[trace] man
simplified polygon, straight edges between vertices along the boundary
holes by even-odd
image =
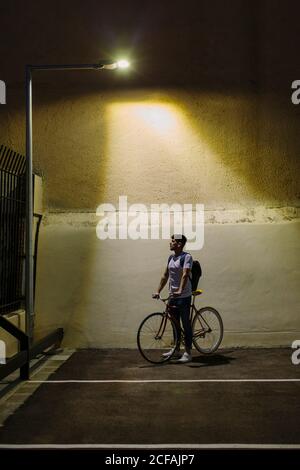
[[[192,329],[190,319],[190,310],[192,290],[191,288],[190,273],[192,268],[193,260],[191,255],[183,251],[185,245],[187,240],[184,235],[172,235],[170,243],[170,249],[175,254],[169,257],[168,264],[162,277],[157,292],[151,296],[157,298],[169,279],[169,290],[171,297],[168,304],[177,307],[172,310],[172,314],[176,317],[178,323],[182,322],[185,340],[185,351],[182,356],[180,354],[180,345],[179,343],[173,357],[175,358],[182,357],[177,362],[182,363],[190,362],[192,359],[191,351],[192,345]],[[170,356],[174,349],[162,355],[166,356]],[[178,333],[180,337],[180,331]]]

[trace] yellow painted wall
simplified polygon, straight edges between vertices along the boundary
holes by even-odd
[[[42,91],[37,87],[34,109],[34,165],[44,176],[45,206],[50,210],[94,211],[101,202],[117,202],[119,194],[126,194],[130,202],[142,202],[148,204],[158,202],[180,202],[203,203],[210,209],[222,208],[289,205],[295,206],[299,200],[299,161],[300,139],[297,107],[292,104],[288,96],[279,98],[271,94],[226,94],[177,89],[101,92],[61,91]],[[1,123],[1,141],[23,151],[24,139],[24,112],[11,105],[7,111],[7,120],[3,115]],[[16,92],[15,98],[16,104],[21,96]]]
[[[291,104],[289,96],[266,94],[204,92],[196,89],[153,89],[113,91],[43,89],[38,87],[34,97],[34,166],[43,176],[44,223],[41,228],[39,246],[36,309],[36,338],[59,326],[65,328],[65,344],[72,347],[135,347],[135,337],[138,325],[144,316],[159,307],[151,298],[151,292],[155,290],[169,253],[166,241],[99,241],[96,236],[96,207],[104,202],[117,204],[120,195],[128,195],[128,204],[139,203],[203,203],[205,207],[205,241],[203,250],[191,254],[202,262],[204,274],[202,283],[205,293],[203,304],[212,304],[221,311],[225,325],[224,346],[285,346],[300,335],[300,322],[296,312],[299,304],[299,209],[299,155],[298,108]],[[18,104],[21,98],[20,90],[14,92],[15,107],[12,103],[1,115],[2,142],[22,151],[24,143],[24,111]]]

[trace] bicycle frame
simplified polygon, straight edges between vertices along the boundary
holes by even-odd
[[[163,335],[165,330],[166,324],[168,319],[172,320],[175,325],[178,332],[180,332],[180,336],[178,339],[179,341],[184,343],[184,332],[181,326],[180,322],[172,313],[172,309],[176,309],[179,307],[167,303],[171,296],[167,297],[169,298],[164,299],[159,296],[160,300],[164,302],[166,307],[163,315],[162,322],[160,326],[159,330],[155,338],[160,339]],[[195,306],[195,296],[193,296],[192,302],[190,306],[190,315],[189,319],[192,324],[194,316],[198,313],[201,318],[201,322],[202,330],[198,331],[196,335],[193,335],[193,338],[196,338],[202,336],[206,333],[211,331],[211,328],[202,316],[197,310]]]

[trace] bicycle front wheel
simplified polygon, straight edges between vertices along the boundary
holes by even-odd
[[[153,313],[146,317],[142,322],[138,330],[137,339],[138,348],[142,356],[148,361],[156,364],[166,362],[171,358],[173,354],[166,356],[163,355],[173,349],[175,350],[175,345],[177,345],[177,331],[174,322],[164,314],[160,313]]]
[[[217,350],[222,340],[223,336],[223,324],[222,319],[219,313],[214,308],[210,307],[204,307],[197,311],[194,317],[192,325],[193,333],[193,343],[196,349],[200,352],[205,354],[209,354]]]

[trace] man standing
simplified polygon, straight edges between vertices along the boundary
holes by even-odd
[[[191,288],[190,273],[192,268],[193,260],[191,255],[183,251],[185,245],[187,240],[184,235],[172,235],[170,243],[170,250],[174,251],[174,255],[170,256],[168,262],[166,269],[162,277],[157,292],[151,296],[157,298],[169,279],[169,290],[171,297],[169,301],[169,305],[177,307],[172,310],[172,314],[176,317],[178,323],[182,322],[185,340],[185,352],[177,362],[182,363],[190,362],[192,359],[191,351],[192,345],[192,329],[190,319],[190,310],[192,290]],[[180,358],[180,345],[179,343],[173,357]],[[174,349],[162,355],[166,356],[170,356]],[[180,331],[178,327],[178,336],[180,339]]]

